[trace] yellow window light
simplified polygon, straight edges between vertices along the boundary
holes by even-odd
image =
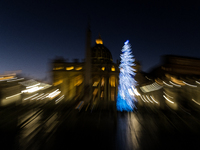
[[[72,66],[70,67],[66,67],[66,70],[73,70],[75,68]]]
[[[63,67],[57,67],[52,70],[60,70],[65,68]]]
[[[97,86],[99,82],[95,82],[94,81],[93,86]]]
[[[77,67],[76,70],[81,70],[83,68],[81,67]]]
[[[115,87],[115,77],[113,76],[112,77],[111,76],[109,80],[111,87]]]
[[[113,67],[112,66],[111,71],[115,71],[115,67]]]
[[[102,78],[101,82],[101,86],[104,86],[104,78]]]
[[[102,67],[103,72],[105,69],[105,67]]]
[[[101,95],[101,97],[105,97],[102,95],[104,94],[102,90]]]

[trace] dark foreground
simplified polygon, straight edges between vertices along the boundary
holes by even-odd
[[[91,149],[98,150],[102,149],[117,150],[125,150],[166,149],[199,149],[200,131],[200,120],[198,115],[192,115],[185,112],[176,112],[169,109],[164,112],[159,110],[143,107],[139,107],[137,112],[122,113],[109,110],[97,109],[92,110],[84,108],[79,112],[75,107],[77,105],[65,105],[61,104],[56,106],[50,103],[44,105],[40,104],[36,104],[23,106],[13,107],[8,108],[1,111],[1,125],[1,142],[0,140],[1,149],[17,149],[22,150],[27,149],[32,150],[40,149],[44,150],[65,149]]]

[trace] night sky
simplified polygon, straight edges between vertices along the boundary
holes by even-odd
[[[132,46],[132,50],[135,57],[141,63],[143,71],[148,71],[160,62],[160,55],[171,54],[194,57],[200,58],[200,6],[198,2],[191,1],[185,2],[176,0],[176,2],[164,1],[155,2],[141,1],[98,1],[75,0],[71,1],[65,0],[49,0],[45,1],[41,0],[0,0],[0,49],[1,53],[0,58],[0,75],[6,71],[21,70],[24,74],[38,79],[42,79],[47,75],[49,71],[49,61],[57,56],[62,56],[67,59],[71,60],[75,58],[84,59],[85,53],[86,30],[88,21],[88,16],[90,16],[90,22],[92,34],[92,46],[95,46],[95,40],[100,32],[105,46],[111,51],[114,62],[118,59],[125,41],[129,39]]]

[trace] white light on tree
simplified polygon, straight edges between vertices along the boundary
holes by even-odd
[[[133,66],[135,66],[134,60],[135,62],[135,60],[132,54],[131,47],[128,40],[124,43],[124,45],[122,49],[122,54],[120,55],[121,61],[119,68],[120,68],[119,80],[118,93],[116,106],[118,111],[133,111],[135,107],[136,108],[135,104],[137,101],[134,95],[136,95],[135,90],[134,90],[137,83],[134,79],[135,74]]]

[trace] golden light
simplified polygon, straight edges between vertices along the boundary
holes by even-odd
[[[105,69],[105,67],[102,67],[103,72]]]
[[[93,95],[96,95],[98,91],[98,88],[95,88],[93,92]]]
[[[159,85],[163,85],[163,83],[161,79],[159,78],[154,80],[156,81],[155,82],[159,84]]]
[[[101,97],[103,97],[103,93],[104,95],[103,90],[101,93]]]
[[[4,77],[0,78],[0,80],[5,80],[14,78],[16,76],[7,76],[9,77]]]
[[[101,82],[101,86],[104,86],[104,78],[102,78]]]
[[[103,43],[102,39],[96,39],[96,44],[103,44]]]
[[[181,85],[185,85],[182,80],[177,79],[173,77],[171,77],[171,81],[172,81],[177,84]]]
[[[111,76],[109,81],[111,86],[111,87],[115,87],[115,76]]]
[[[66,70],[73,70],[74,68],[74,66],[70,66],[72,67],[66,67]]]
[[[75,85],[73,86],[79,86],[81,83],[82,85],[83,79],[82,75],[80,75],[76,77],[75,80]]]
[[[54,86],[56,86],[64,82],[62,81],[64,80],[60,80],[58,81],[53,83]]]
[[[99,82],[94,82],[93,85],[94,86],[96,87],[97,86]]]
[[[115,67],[113,67],[112,66],[111,71],[115,71]]]
[[[83,68],[81,67],[77,67],[76,70],[81,70]]]
[[[58,67],[56,68],[52,69],[54,70],[60,70],[65,68],[63,67]]]

